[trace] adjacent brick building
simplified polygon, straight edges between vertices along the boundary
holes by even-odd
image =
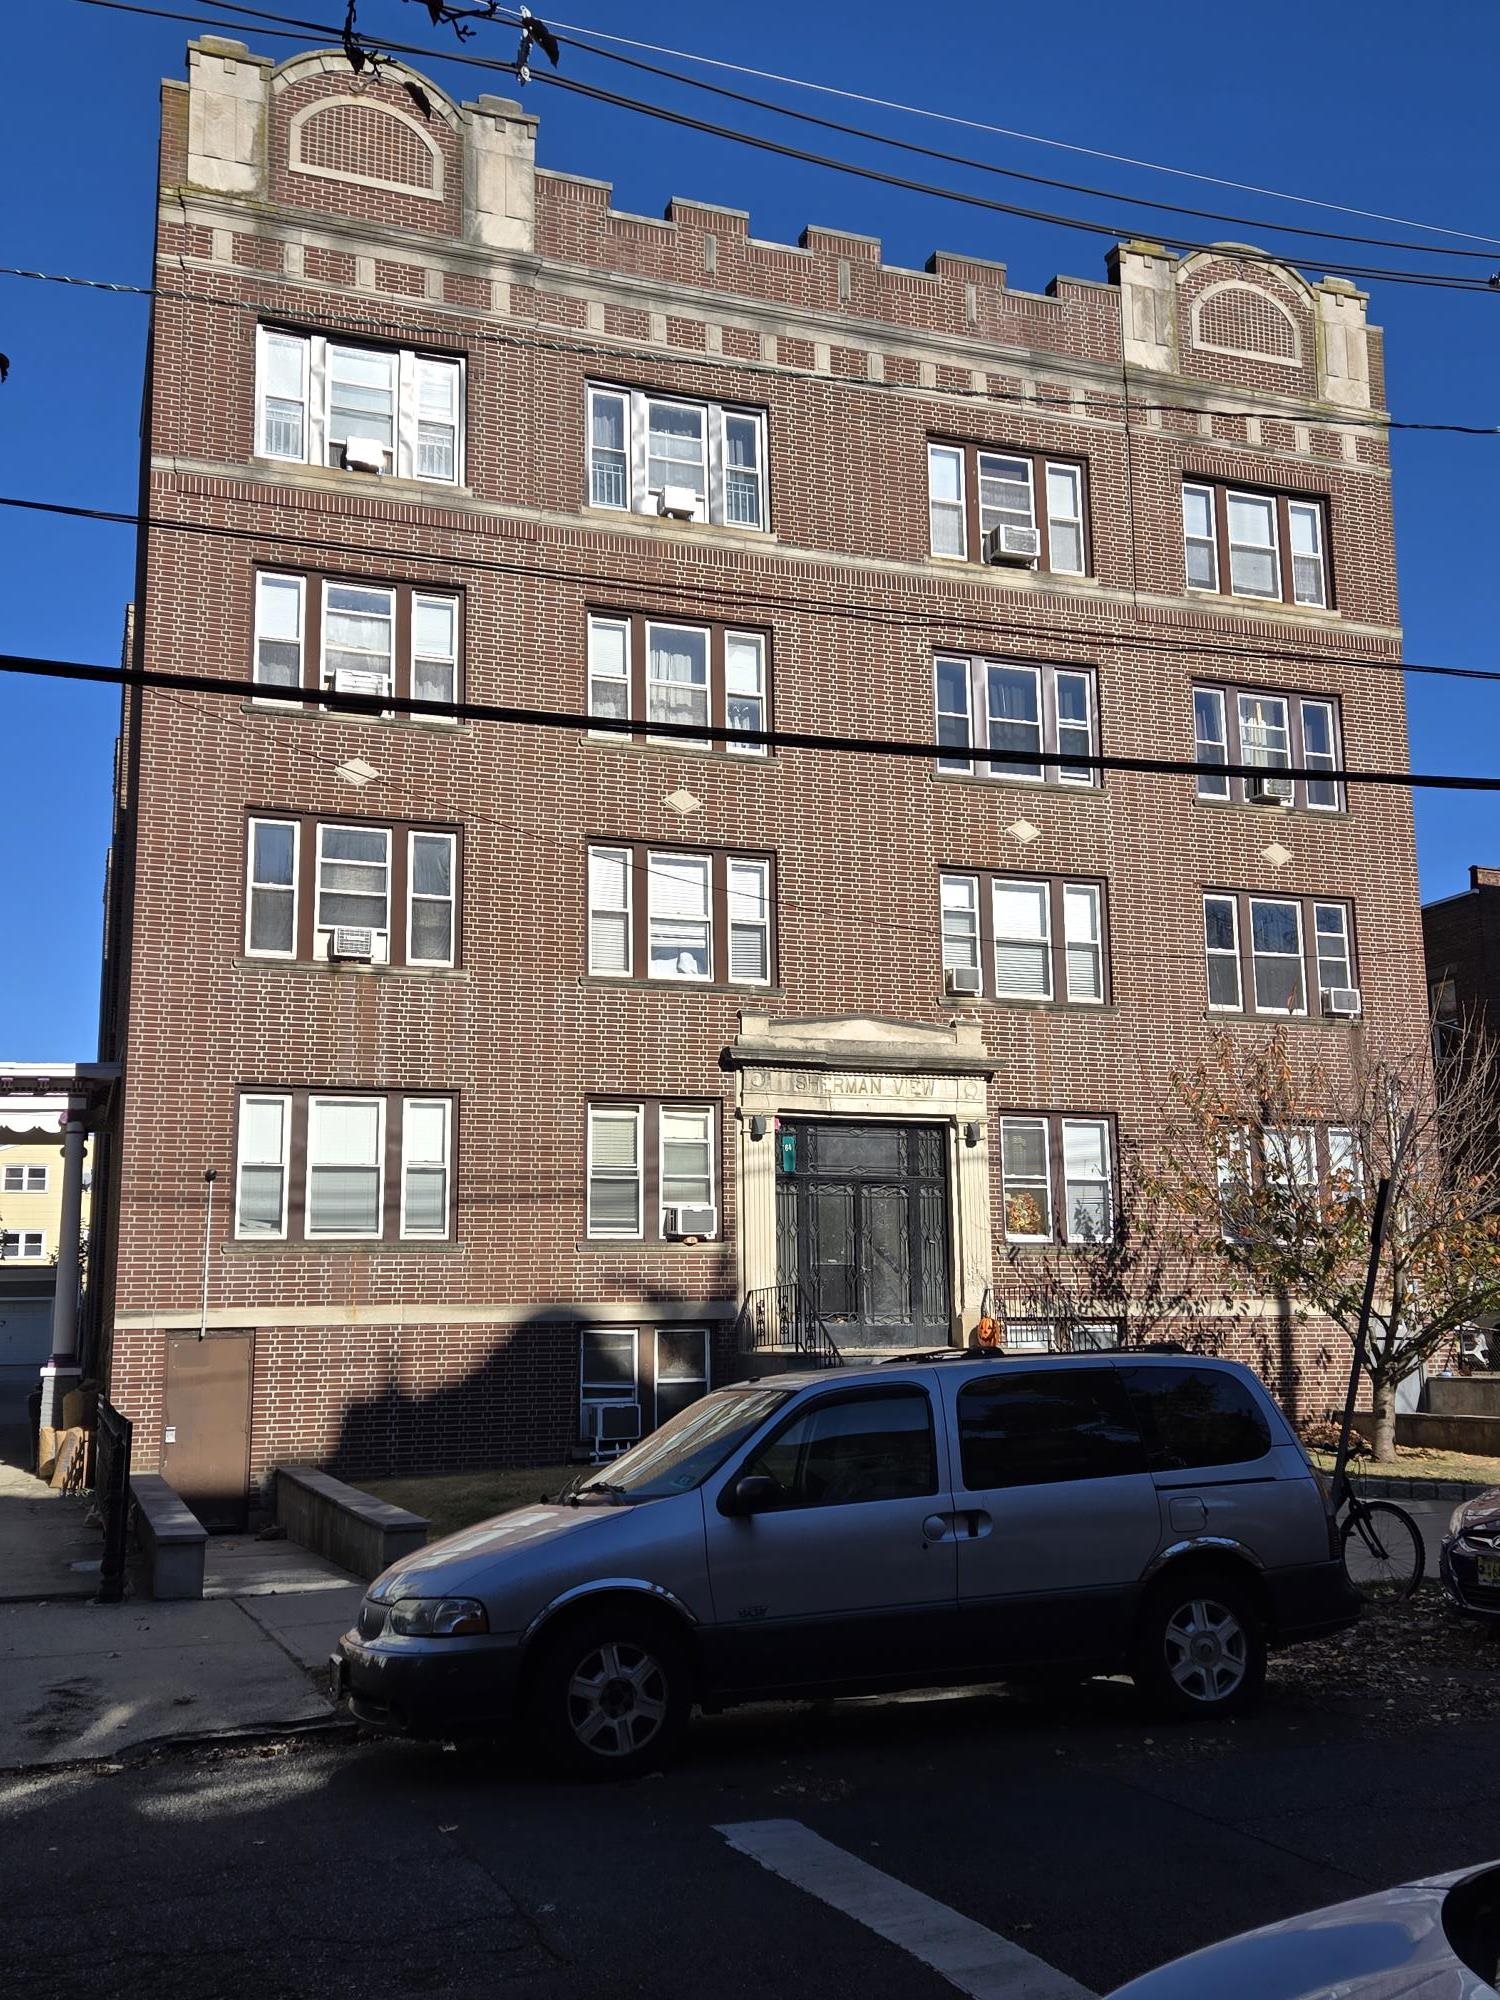
[[[1500,1025],[1500,868],[1471,864],[1469,890],[1423,905],[1422,918],[1429,996],[1435,1046],[1439,1052],[1462,1035],[1465,1025],[1492,1032]]]
[[[225,698],[132,691],[124,709],[105,1050],[127,1064],[114,1181],[111,1381],[145,1460],[201,1485],[205,1452],[237,1490],[288,1458],[369,1472],[560,1456],[601,1403],[637,1404],[646,1427],[734,1363],[730,1331],[742,1299],[796,1279],[847,1348],[957,1341],[974,1327],[1007,1249],[1108,1227],[1124,1144],[1149,1135],[1170,1071],[1221,1021],[1250,1036],[1276,1020],[1337,1065],[1364,1023],[1410,1027],[1423,1002],[1410,799],[1275,770],[1405,765],[1380,339],[1355,288],[1228,249],[1178,258],[1136,242],[1111,253],[1106,278],[1013,292],[1001,265],[937,253],[922,272],[887,267],[873,239],[809,227],[796,247],[754,240],[744,213],[676,199],[661,220],[614,212],[608,186],[535,166],[536,119],[493,97],[460,108],[426,79],[427,116],[396,71],[359,80],[333,52],[272,62],[208,38],[166,87],[136,643],[141,664],[221,677]],[[453,719],[452,697],[633,721],[630,737]],[[1097,752],[1263,762],[1264,782],[1090,769]],[[736,742],[763,729],[943,744],[938,760]],[[1291,1399],[1320,1390],[1320,1343],[1303,1333],[1251,1344]],[[290,684],[434,701],[430,717],[288,706]],[[673,720],[729,733],[698,747],[651,738]],[[204,1310],[205,1172],[217,1174]]]

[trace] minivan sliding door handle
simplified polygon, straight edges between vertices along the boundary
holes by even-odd
[[[951,1539],[960,1541],[977,1539],[989,1533],[993,1524],[991,1515],[983,1509],[972,1509],[940,1514],[931,1514],[922,1522],[923,1541],[930,1542]]]

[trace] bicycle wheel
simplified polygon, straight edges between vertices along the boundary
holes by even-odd
[[[1368,1501],[1352,1497],[1342,1528],[1342,1551],[1346,1575],[1368,1602],[1393,1602],[1409,1598],[1421,1584],[1425,1567],[1425,1548],[1418,1525],[1405,1511],[1387,1500]]]

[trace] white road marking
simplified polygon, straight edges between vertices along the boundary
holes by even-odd
[[[1090,1991],[1021,1947],[827,1841],[794,1819],[726,1823],[715,1829],[735,1848],[782,1878],[852,1918],[930,1967],[972,2000],[1096,2000]]]

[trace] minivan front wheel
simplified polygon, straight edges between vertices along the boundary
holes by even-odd
[[[1263,1689],[1266,1667],[1266,1645],[1261,1622],[1249,1592],[1232,1578],[1199,1573],[1159,1585],[1150,1597],[1142,1622],[1134,1675],[1142,1690],[1177,1714],[1214,1718],[1239,1712],[1255,1703]]]
[[[603,1779],[630,1777],[663,1764],[677,1747],[691,1711],[691,1676],[686,1648],[663,1621],[628,1609],[605,1608],[573,1617],[541,1638],[531,1677],[530,1715],[552,1759],[579,1776]]]

